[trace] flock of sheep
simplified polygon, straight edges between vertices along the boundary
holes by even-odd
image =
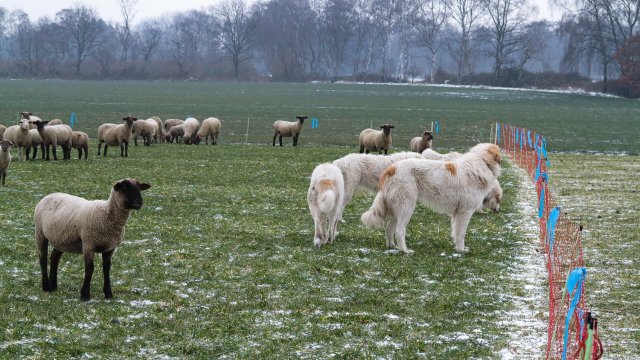
[[[482,151],[472,149],[469,153],[477,156],[455,153],[443,155],[431,150],[432,134],[428,131],[410,141],[410,151],[386,155],[392,144],[391,133],[392,125],[383,124],[381,130],[365,129],[359,135],[360,154],[350,154],[335,161],[317,166],[312,175],[307,197],[309,208],[315,223],[314,245],[318,246],[333,241],[337,234],[337,222],[342,221],[344,210],[358,189],[383,192],[398,194],[407,189],[384,189],[385,182],[394,183],[390,179],[395,175],[397,166],[415,161],[428,167],[419,171],[435,173],[428,183],[436,193],[446,193],[451,186],[458,192],[456,181],[441,179],[441,175],[453,178],[464,176],[480,179],[480,190],[474,191],[471,199],[458,200],[469,204],[459,207],[475,211],[484,208],[498,209],[502,194],[497,178],[499,174],[499,162],[493,177],[469,172],[467,168],[476,169],[483,160],[491,169],[489,155],[479,155]],[[63,193],[48,194],[35,207],[35,235],[42,275],[42,289],[47,292],[56,290],[58,264],[63,252],[83,253],[85,270],[81,299],[90,300],[90,283],[94,267],[93,260],[96,253],[101,253],[103,258],[104,292],[106,298],[112,298],[109,274],[112,255],[122,240],[130,212],[141,208],[143,203],[141,192],[151,187],[134,179],[122,179],[114,185],[107,200],[89,200]],[[121,124],[104,123],[98,127],[98,156],[107,154],[108,146],[120,146],[122,157],[128,157],[128,145],[132,137],[136,146],[138,137],[142,137],[144,145],[150,145],[154,142],[183,142],[187,144],[198,144],[203,140],[217,144],[222,122],[212,117],[199,122],[196,118],[162,120],[157,117],[141,120],[127,115]],[[6,128],[0,127],[0,175],[5,186],[6,171],[11,159],[9,149],[13,146],[18,148],[21,162],[28,159],[32,147],[34,160],[39,146],[45,159],[49,160],[50,148],[57,161],[56,147],[61,146],[64,159],[70,159],[71,149],[78,149],[80,159],[87,156],[89,138],[86,133],[74,131],[59,120],[44,121],[28,112],[22,112],[19,124]],[[452,216],[452,236],[457,243],[461,233],[456,227],[456,212],[460,209],[442,209],[438,207],[439,198],[422,198],[418,188],[413,200],[401,200],[412,197],[409,192],[396,199],[410,205],[409,219],[418,197],[429,206]],[[277,136],[282,147],[282,137],[293,137],[293,146],[297,146],[298,139],[306,116],[298,116],[296,122],[274,121],[273,147]],[[384,211],[372,209],[362,217],[363,223],[387,222],[395,225],[398,219],[394,219],[393,206],[388,206]],[[387,246],[395,246],[394,229],[387,228]],[[398,248],[407,254],[411,252],[404,243],[404,232],[398,240]],[[379,219],[366,222],[365,217],[376,212]],[[462,235],[462,249],[456,242],[456,250],[464,251],[464,230]],[[368,155],[370,151],[385,152],[384,156]],[[466,165],[467,158],[473,158],[473,166]],[[48,264],[49,244],[53,250]],[[382,202],[377,197],[374,205]],[[408,218],[402,220],[406,226]],[[401,178],[400,183],[409,181]]]

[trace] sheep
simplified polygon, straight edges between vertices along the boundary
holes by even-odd
[[[34,211],[35,231],[35,239],[39,252],[39,259],[42,277],[42,288],[46,293],[57,290],[57,272],[60,259],[64,252],[82,253],[84,261],[84,279],[80,298],[84,301],[90,300],[90,283],[94,268],[94,253],[102,253],[104,282],[103,289],[106,299],[113,298],[110,281],[111,257],[123,239],[125,226],[131,211],[140,209],[143,204],[141,192],[150,188],[149,184],[141,183],[135,179],[124,179],[115,183],[107,200],[89,200],[64,193],[53,193],[42,198],[36,206]],[[48,244],[52,246],[50,273],[47,272]]]
[[[153,116],[149,119],[153,119],[156,122],[157,126],[157,131],[154,137],[155,142],[157,143],[164,142],[165,140],[165,134],[164,125],[162,121],[159,117],[155,116]]]
[[[0,125],[0,140],[4,139],[3,138],[4,132],[6,131],[6,127],[4,125]]]
[[[387,167],[400,160],[416,158],[423,158],[420,154],[412,152],[400,152],[385,156],[378,157],[365,154],[350,154],[334,161],[333,164],[340,168],[344,179],[344,199],[340,210],[338,219],[344,222],[343,217],[343,213],[345,208],[359,189],[374,193],[377,189],[381,175]]]
[[[18,148],[19,156],[19,161],[26,161],[26,147],[31,143],[31,139],[29,131],[29,120],[24,118],[20,120],[18,125],[14,125],[7,128],[3,135],[3,139],[9,140]]]
[[[210,136],[212,140],[212,145],[216,145],[219,133],[221,128],[221,124],[220,120],[214,117],[210,117],[202,121],[202,124],[195,138],[195,143],[199,144],[204,136],[205,142],[207,145]]]
[[[180,124],[170,128],[166,135],[167,141],[170,141],[172,144],[175,140],[176,143],[180,143],[182,138],[183,138],[185,130],[184,129],[184,124]]]
[[[344,194],[344,180],[340,168],[333,164],[329,163],[325,163],[319,165],[313,170],[307,195],[308,206],[315,224],[314,245],[318,247],[325,243],[332,243],[336,236],[336,229]]]
[[[307,119],[307,116],[297,116],[297,122],[291,122],[280,120],[275,121],[273,124],[273,129],[274,131],[272,144],[275,146],[275,140],[279,135],[279,143],[282,147],[282,137],[293,137],[293,146],[297,146],[298,138],[302,128],[305,119]]]
[[[51,119],[53,120],[49,120],[49,122],[45,125],[47,126],[51,126],[63,124],[63,122],[59,119]]]
[[[85,161],[88,157],[88,145],[89,139],[88,134],[80,131],[73,131],[72,136],[72,148],[78,150],[78,159],[82,159],[82,154],[84,150],[84,155]]]
[[[184,129],[183,142],[186,144],[191,144],[195,143],[195,138],[198,131],[200,127],[200,124],[197,119],[193,118],[187,118],[184,123]]]
[[[134,145],[137,146],[137,140],[138,136],[142,136],[144,145],[149,146],[153,137],[154,137],[157,132],[157,123],[151,119],[145,120],[139,120],[133,123],[133,134],[132,136],[134,141]]]
[[[14,144],[10,141],[5,139],[5,140],[0,141],[0,175],[2,182],[2,186],[5,186],[6,176],[8,167],[11,162],[11,155],[9,150]]]
[[[432,133],[426,130],[421,137],[415,137],[411,139],[410,144],[410,151],[421,153],[426,149],[432,147],[432,143],[433,137]]]
[[[388,152],[388,149],[392,146],[391,129],[395,127],[389,124],[385,124],[379,127],[384,130],[366,129],[360,132],[359,139],[360,153],[365,152],[365,148],[367,154],[371,151],[378,151],[380,155],[384,149],[385,156]]]
[[[45,160],[45,146],[39,133],[37,129],[30,129],[29,131],[31,140],[29,145],[26,147],[27,159],[28,160],[30,156],[30,150],[33,146],[33,151],[32,160],[35,160],[36,158],[38,146],[41,148],[42,159]]]
[[[108,146],[114,146],[119,145],[121,149],[121,157],[128,157],[128,144],[131,138],[133,125],[138,119],[130,116],[122,117],[124,124],[115,124],[107,123],[103,124],[98,127],[98,139],[99,143],[98,148],[98,155],[99,157],[102,144],[104,143],[104,149],[103,156],[106,156]]]
[[[171,127],[185,123],[184,122],[184,120],[178,119],[168,119],[164,121],[164,125],[165,133],[167,133]]]
[[[46,150],[46,160],[50,161],[50,147],[52,147],[53,156],[54,160],[57,160],[57,146],[60,145],[63,150],[63,160],[70,160],[70,155],[72,140],[72,129],[67,125],[62,124],[44,127],[49,121],[36,120],[38,121],[31,121],[37,126],[37,130],[41,137]]]

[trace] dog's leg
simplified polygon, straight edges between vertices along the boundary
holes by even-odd
[[[394,239],[394,234],[396,229],[397,223],[397,219],[393,216],[392,216],[387,223],[387,226],[385,232],[386,242],[387,248],[395,248],[396,246]]]
[[[455,221],[455,239],[454,237],[456,251],[461,252],[467,252],[468,248],[464,244],[465,237],[467,228],[470,221],[472,215],[474,211],[472,210],[459,213],[454,215],[455,220],[453,220],[452,219],[452,223]]]
[[[314,209],[313,213],[312,214],[314,221],[315,227],[314,240],[314,244],[316,247],[320,247],[325,241],[325,239],[323,233],[323,216],[318,209]]]
[[[396,227],[395,236],[397,240],[397,244],[396,248],[406,254],[411,254],[415,251],[409,249],[406,245],[405,239],[406,233],[406,228],[416,207],[416,199],[411,199],[406,202],[397,208],[397,213],[391,212],[395,217],[397,222]]]

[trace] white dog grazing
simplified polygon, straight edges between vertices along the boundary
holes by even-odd
[[[342,174],[338,167],[329,163],[317,165],[312,174],[307,196],[308,205],[315,224],[314,245],[318,247],[325,243],[334,241],[336,234],[336,227],[344,195],[344,182]]]
[[[469,222],[473,213],[482,206],[484,200],[492,189],[495,180],[500,174],[500,165],[502,158],[499,148],[492,144],[481,144],[474,147],[471,151],[452,161],[416,160],[405,160],[395,163],[385,170],[380,181],[379,191],[370,209],[361,216],[362,223],[369,227],[382,227],[386,224],[386,242],[389,247],[395,247],[394,234],[397,241],[397,248],[407,254],[414,252],[407,248],[405,241],[406,227],[415,209],[417,201],[436,211],[451,216],[451,235],[455,243],[456,251],[465,252],[464,239]]]
[[[343,221],[343,213],[346,206],[351,200],[358,189],[360,189],[374,193],[378,186],[383,171],[389,166],[396,162],[407,159],[416,158],[423,158],[420,154],[413,152],[399,152],[390,155],[382,156],[374,156],[366,154],[350,154],[334,161],[333,164],[340,168],[343,176],[345,185],[344,198],[339,214],[339,220]]]

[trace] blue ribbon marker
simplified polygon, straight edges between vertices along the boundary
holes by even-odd
[[[537,164],[535,176],[534,180],[536,183],[541,174],[541,160],[542,159],[538,158],[538,162]]]
[[[319,122],[317,118],[318,117],[313,117],[312,120],[312,124],[311,124],[313,129],[318,128],[319,126]]]
[[[496,123],[496,143],[498,143],[500,138],[500,125],[497,121]]]
[[[586,276],[586,268],[583,267],[574,269],[570,274],[567,279],[565,287],[570,297],[573,295],[565,321],[564,339],[563,351],[562,356],[562,360],[566,360],[567,347],[568,341],[568,336],[570,322],[574,311],[581,297],[582,289]]]
[[[78,121],[77,116],[78,115],[74,112],[73,111],[70,115],[70,127],[73,128],[75,123]]]
[[[540,194],[539,203],[539,214],[538,212],[539,218],[543,218],[544,213],[545,199],[545,188],[546,187],[542,186]]]
[[[550,213],[547,225],[547,234],[549,242],[550,257],[553,258],[553,249],[555,233],[555,229],[560,215],[560,207],[555,207]]]
[[[439,124],[437,120],[435,122],[435,133],[438,134],[439,132]]]
[[[532,142],[530,130],[527,130],[527,135],[528,145],[530,149],[532,146]]]

